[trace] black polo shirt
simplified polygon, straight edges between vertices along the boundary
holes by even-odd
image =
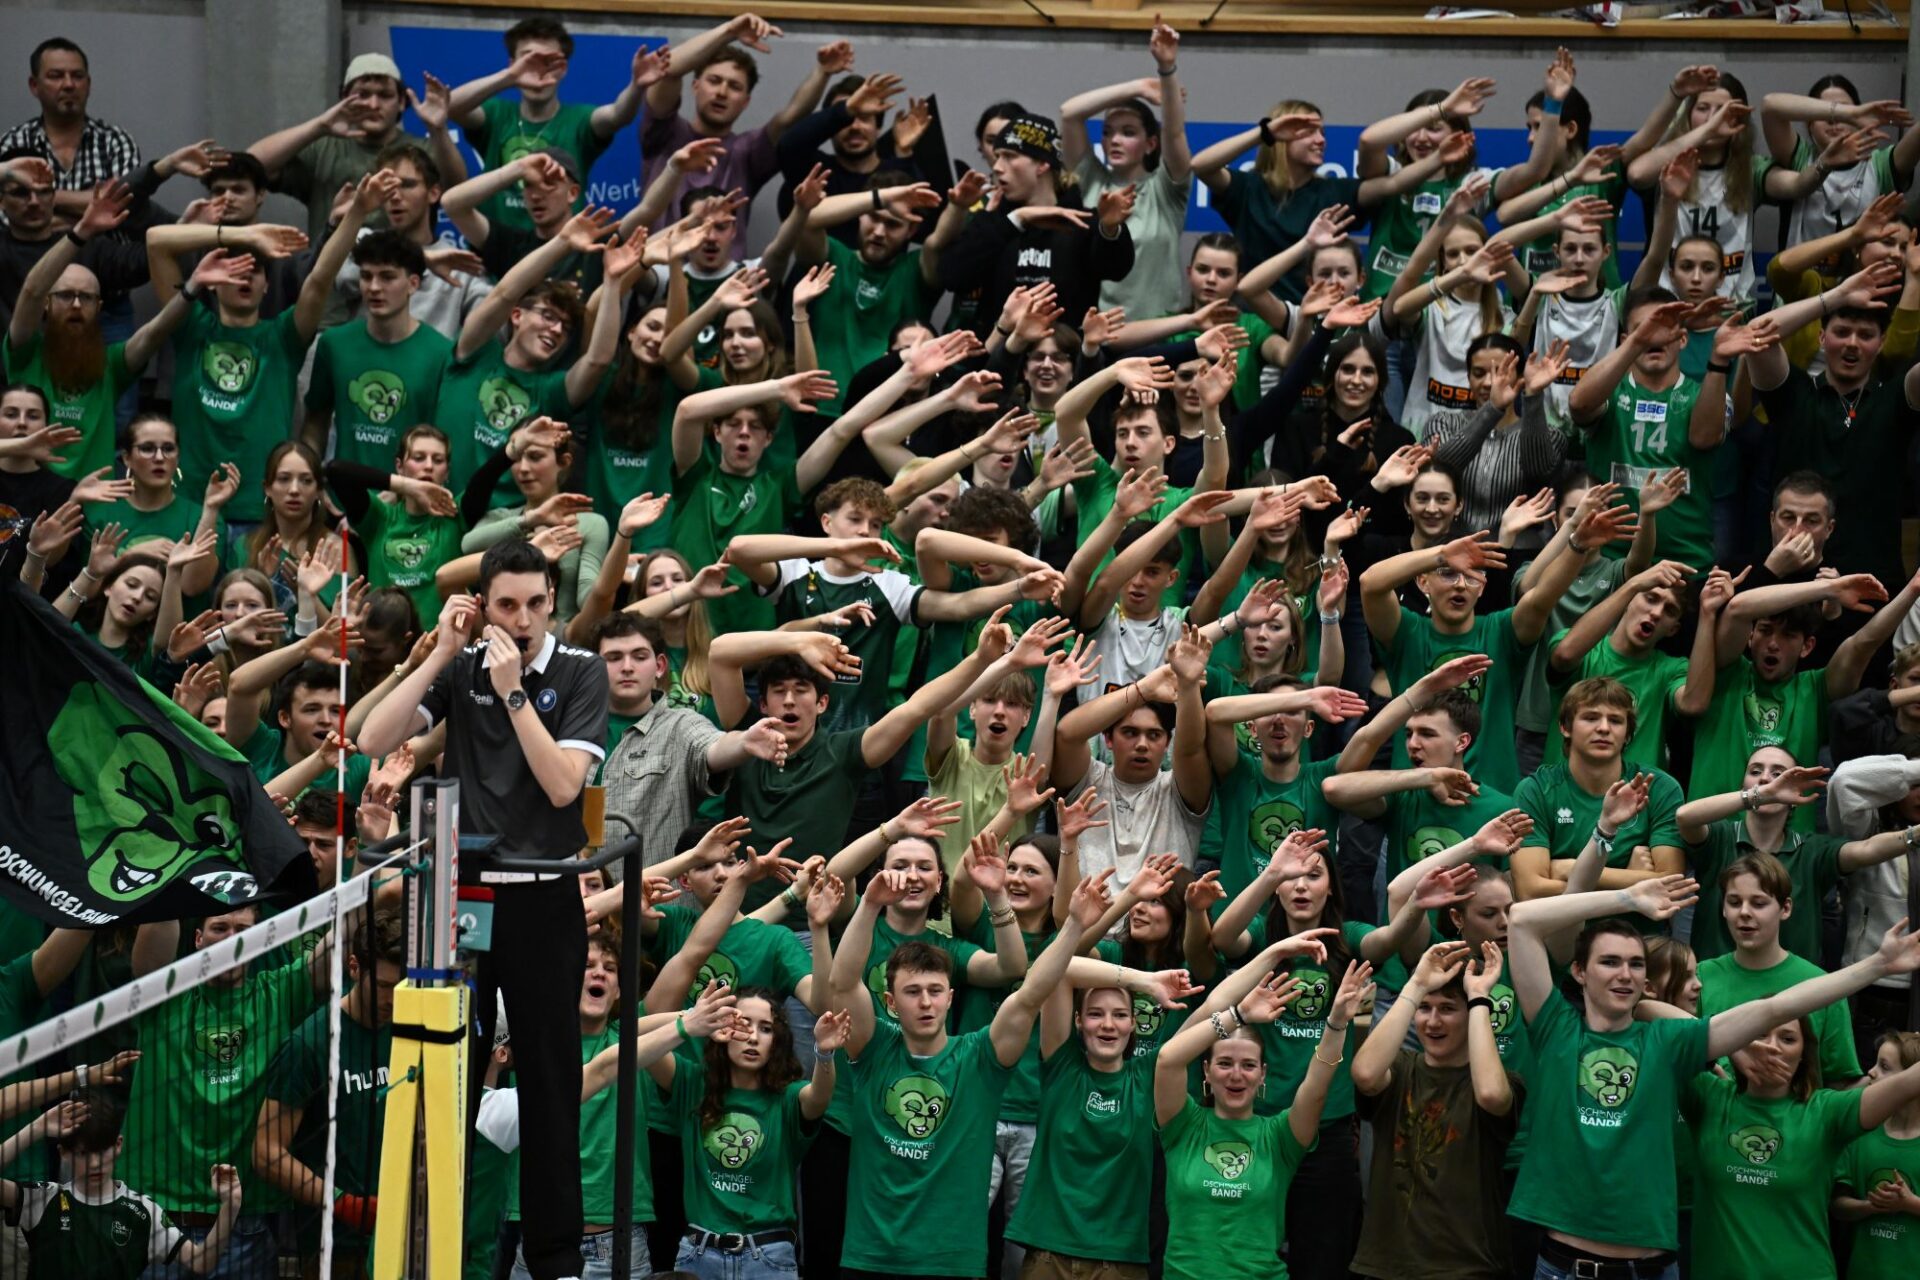
[[[486,645],[480,642],[463,649],[438,675],[419,707],[429,726],[449,720],[443,773],[462,782],[460,825],[465,833],[501,835],[500,853],[520,857],[571,859],[587,843],[580,798],[563,807],[554,807],[528,764],[503,700],[496,695],[484,658]],[[596,759],[604,759],[609,693],[605,662],[595,653],[561,644],[550,634],[536,657],[524,665],[522,682],[532,709],[561,748],[584,751]]]
[[[1774,482],[1794,470],[1807,469],[1825,476],[1835,488],[1836,526],[1824,552],[1825,561],[1845,573],[1865,572],[1875,574],[1890,593],[1897,593],[1906,581],[1900,549],[1900,530],[1906,497],[1907,453],[1918,416],[1906,403],[1903,378],[1872,379],[1853,400],[1845,400],[1821,377],[1794,368],[1780,387],[1755,393],[1765,410],[1777,443]]]

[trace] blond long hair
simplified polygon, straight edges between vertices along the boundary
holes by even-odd
[[[709,696],[712,690],[708,661],[713,631],[704,600],[694,599],[689,603],[686,624],[685,658],[676,677],[680,688],[696,697]],[[695,570],[683,554],[670,548],[660,548],[649,553],[641,563],[638,578],[643,585],[652,564],[659,559],[670,559],[677,563],[691,581]]]
[[[1477,302],[1481,321],[1481,335],[1502,332],[1505,327],[1499,283],[1482,285]],[[1467,230],[1477,235],[1483,247],[1492,235],[1479,219],[1466,215],[1449,215],[1441,221],[1439,233],[1440,249],[1436,255],[1435,274],[1442,274],[1443,268],[1439,260],[1444,254],[1444,243],[1448,235],[1457,230]]]
[[[1726,201],[1729,208],[1737,214],[1750,214],[1754,209],[1753,170],[1753,137],[1754,123],[1750,117],[1746,127],[1728,141],[1724,162],[1727,174]],[[1679,105],[1662,141],[1670,141],[1689,131],[1691,118],[1698,95],[1686,99]],[[1724,71],[1719,77],[1718,86],[1727,89],[1733,102],[1748,103],[1747,91],[1741,81]],[[1686,197],[1691,201],[1699,200],[1699,177],[1697,173]]]
[[[1277,197],[1290,193],[1295,186],[1290,167],[1287,162],[1285,145],[1275,145],[1262,142],[1258,149],[1255,168],[1256,174],[1265,182],[1271,193]],[[1313,115],[1324,119],[1324,114],[1318,106],[1305,100],[1287,99],[1276,104],[1264,119],[1288,115]]]

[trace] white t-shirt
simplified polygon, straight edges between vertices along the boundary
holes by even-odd
[[[1148,854],[1174,853],[1184,867],[1193,868],[1207,812],[1190,810],[1178,791],[1172,771],[1164,770],[1147,782],[1136,784],[1122,781],[1105,762],[1093,760],[1080,784],[1071,789],[1067,798],[1073,801],[1091,786],[1105,803],[1107,826],[1092,828],[1079,837],[1080,873],[1089,877],[1114,867],[1116,882],[1124,884],[1138,872]]]
[[[516,1088],[486,1089],[480,1102],[475,1123],[476,1132],[503,1152],[511,1153],[520,1146],[520,1114]]]
[[[1438,292],[1421,313],[1419,342],[1414,368],[1407,385],[1407,393],[1401,423],[1419,442],[1431,435],[1451,431],[1462,425],[1475,409],[1471,391],[1467,355],[1471,343],[1487,332],[1479,299],[1462,299]],[[1499,308],[1501,329],[1511,322],[1511,314],[1503,304]]]
[[[1168,650],[1179,635],[1186,610],[1180,607],[1164,607],[1149,620],[1130,620],[1116,607],[1093,635],[1098,646],[1100,681],[1093,694],[1133,683],[1165,663]]]

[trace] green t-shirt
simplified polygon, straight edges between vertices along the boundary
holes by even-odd
[[[1028,1047],[1013,1068],[1003,1096],[999,1119],[1011,1123],[1034,1124],[1040,1116],[1041,1076],[1040,1032],[1037,1017],[1031,1030]],[[963,1033],[988,1028],[1007,998],[1022,986],[1024,978],[1004,986],[988,987],[971,986],[957,1000],[957,1030]],[[962,934],[985,951],[997,952],[995,933],[983,911]],[[1022,932],[1023,946],[1029,969],[1057,932],[1051,928],[1038,932]],[[1096,952],[1097,958],[1113,963],[1119,963],[1118,943],[1102,938]]]
[[[114,464],[116,440],[116,405],[124,390],[138,380],[127,364],[125,342],[108,343],[103,377],[78,393],[58,387],[45,365],[42,333],[37,330],[25,343],[15,346],[10,336],[0,336],[0,346],[8,383],[30,385],[42,391],[48,399],[49,425],[80,429],[83,438],[58,450],[66,462],[46,464],[50,472],[75,480]]]
[[[598,398],[596,420],[586,448],[586,492],[593,500],[595,509],[614,522],[629,501],[648,492],[657,497],[672,495],[674,487],[671,436],[672,423],[679,404],[690,392],[683,392],[665,375],[658,378],[658,406],[651,444],[631,447],[616,444],[608,436],[605,392]],[[671,511],[633,536],[632,545],[636,557],[668,545],[675,513]],[[695,391],[713,390],[723,385],[719,373],[702,367]],[[614,374],[609,372],[608,388]]]
[[[1692,1210],[1691,1275],[1699,1280],[1741,1280],[1755,1276],[1830,1277],[1835,1275],[1828,1209],[1834,1162],[1860,1134],[1860,1095],[1855,1091],[1816,1090],[1809,1099],[1759,1099],[1739,1089],[1733,1080],[1702,1072],[1690,1079],[1681,1099],[1695,1155]]]
[[[919,248],[910,248],[883,265],[870,265],[858,250],[830,236],[826,242],[827,262],[835,271],[832,287],[811,305],[810,318],[820,369],[832,370],[843,380],[887,354],[890,334],[903,320],[929,321],[942,290],[922,281]],[[819,403],[820,413],[836,417],[845,407],[842,396]]]
[[[1373,210],[1367,238],[1367,273],[1361,296],[1366,299],[1384,298],[1434,221],[1441,216],[1454,193],[1469,177],[1484,176],[1490,184],[1498,178],[1499,170],[1482,168],[1455,176],[1445,175],[1423,183],[1413,190],[1386,200]],[[1491,200],[1491,187],[1476,213],[1483,213]],[[1432,279],[1431,267],[1425,279]]]
[[[106,503],[88,504],[85,508],[88,532],[95,533],[109,523],[116,523],[128,531],[122,550],[133,550],[145,543],[157,540],[175,542],[190,539],[198,527],[203,511],[201,506],[176,491],[175,496],[167,505],[153,512],[143,512],[134,507],[129,499],[116,499]],[[216,520],[214,528],[216,534],[215,555],[224,564],[229,553],[224,522]]]
[[[234,461],[243,482],[224,510],[229,521],[258,522],[265,517],[263,484],[268,456],[276,445],[288,438],[296,421],[298,379],[309,341],[298,329],[295,308],[245,327],[227,327],[213,308],[194,305],[172,338],[175,361],[172,408],[181,448],[181,484],[187,493],[202,493],[218,463]]]
[[[717,451],[709,443],[693,466],[673,479],[670,544],[697,568],[717,562],[733,537],[784,532],[803,501],[793,471],[760,466],[752,476],[739,476],[720,467]],[[708,615],[715,635],[748,630],[771,630],[776,626],[773,601],[760,595],[757,586],[737,568],[730,568],[726,582],[739,588],[735,593],[707,601]]]
[[[1625,561],[1598,557],[1582,568],[1554,606],[1543,634],[1556,634],[1567,629],[1612,593],[1625,580]],[[1537,644],[1529,651],[1521,681],[1516,721],[1519,727],[1549,736],[1558,734],[1554,713],[1559,698],[1549,682],[1551,645]],[[1516,567],[1513,581],[1518,584],[1529,560]]]
[[[284,735],[282,729],[266,726],[263,721],[240,749],[262,786],[291,766],[285,759],[283,747]],[[346,776],[347,803],[350,810],[357,805],[373,766],[366,756],[355,753],[348,757]],[[338,769],[329,769],[322,772],[305,790],[340,790]]]
[[[365,571],[371,587],[395,587],[407,592],[419,613],[423,629],[435,626],[442,603],[435,579],[437,568],[461,556],[462,528],[458,517],[412,514],[402,500],[389,501],[375,495],[356,527],[368,555]]]
[[[987,1199],[976,1192],[986,1185],[993,1157],[996,1120],[1010,1071],[999,1062],[988,1029],[952,1036],[938,1053],[923,1058],[911,1055],[897,1026],[881,1021],[851,1071],[854,1104],[842,1265],[859,1270],[911,1275],[986,1275]]]
[[[1877,1187],[1893,1182],[1895,1173],[1901,1174],[1909,1187],[1920,1187],[1920,1137],[1895,1139],[1882,1127],[1857,1137],[1840,1156],[1833,1174],[1838,1192],[1863,1200]],[[1920,1248],[1920,1219],[1900,1214],[1876,1214],[1852,1225],[1851,1253],[1846,1280],[1910,1280],[1916,1248]]]
[[[1672,1250],[1678,1247],[1675,1117],[1686,1082],[1707,1067],[1708,1022],[1691,1018],[1633,1022],[1619,1032],[1593,1031],[1573,1003],[1551,991],[1528,1026],[1538,1067],[1528,1082],[1529,1141],[1508,1210],[1510,1216],[1568,1234],[1617,1245]]]
[[[589,1225],[611,1225],[615,1219],[613,1211],[618,1087],[609,1087],[581,1102],[579,1131],[582,1193],[582,1222]],[[633,1153],[633,1223],[652,1222],[654,1215],[650,1157],[644,1134],[650,1122],[649,1112],[661,1105],[657,1090],[643,1070],[637,1080],[634,1122],[637,1137]],[[600,1032],[580,1037],[582,1065],[619,1041],[619,1019],[611,1019]],[[508,1190],[507,1217],[513,1221],[521,1220],[520,1181],[517,1167]],[[689,1070],[684,1059],[680,1071]],[[521,1153],[515,1152],[516,1166]]]
[[[1780,942],[1788,951],[1818,966],[1821,958],[1821,909],[1828,893],[1840,879],[1838,855],[1845,840],[1829,835],[1806,835],[1788,829],[1785,846],[1775,854],[1790,873],[1794,911],[1781,922]],[[1704,842],[1687,848],[1690,873],[1701,885],[1702,902],[1694,917],[1690,944],[1701,962],[1732,952],[1733,944],[1720,909],[1720,877],[1727,867],[1744,855],[1759,850],[1748,840],[1744,813],[1710,824]]]
[[[1442,634],[1431,619],[1401,605],[1399,627],[1383,649],[1391,690],[1400,694],[1426,674],[1449,661],[1468,654],[1485,654],[1493,660],[1489,670],[1460,687],[1481,708],[1482,726],[1465,755],[1464,766],[1480,783],[1511,792],[1520,782],[1515,746],[1514,714],[1522,671],[1535,645],[1521,643],[1514,632],[1513,609],[1475,615],[1466,633]],[[1394,735],[1393,768],[1409,768],[1404,732]]]
[[[1290,962],[1288,972],[1300,982],[1300,992],[1275,1021],[1258,1027],[1267,1065],[1267,1087],[1254,1103],[1257,1114],[1270,1115],[1290,1105],[1310,1066],[1311,1058],[1325,1032],[1327,1019],[1345,967],[1333,947],[1324,967],[1305,958]],[[1343,1059],[1330,1081],[1322,1115],[1323,1123],[1352,1115],[1355,1108],[1353,1086],[1348,1063]],[[1350,959],[1359,959],[1362,942],[1376,927],[1359,921],[1345,921],[1340,927],[1342,945]],[[1252,941],[1247,955],[1256,955],[1277,939],[1268,938],[1265,911],[1247,929]],[[1405,982],[1404,968],[1395,957],[1378,968],[1382,984],[1395,989]]]
[[[536,123],[524,119],[518,98],[494,97],[481,104],[479,125],[465,128],[466,140],[481,155],[483,169],[495,171],[532,153],[551,149],[564,152],[575,160],[582,175],[587,175],[610,143],[612,135],[602,138],[592,127],[593,106],[563,102],[548,120]],[[526,211],[521,184],[516,183],[488,200],[482,208],[491,223],[530,231],[533,225]],[[581,183],[582,194],[574,203],[575,213],[585,207],[587,184]]]
[[[769,849],[782,838],[794,839],[788,856],[801,861],[816,854],[830,857],[842,848],[853,806],[871,772],[862,752],[862,733],[816,731],[804,746],[788,755],[784,769],[755,758],[730,773],[726,812],[745,816],[753,825],[744,842],[758,849]],[[762,880],[749,889],[746,910],[752,910],[773,897],[772,883]]]
[[[1689,440],[1689,422],[1701,389],[1699,383],[1683,375],[1667,390],[1653,390],[1640,386],[1631,370],[1612,393],[1606,412],[1586,429],[1587,468],[1600,480],[1618,483],[1629,506],[1638,510],[1639,492],[1661,474],[1677,466],[1687,469],[1687,485],[1679,499],[1658,514],[1655,559],[1676,559],[1703,575],[1714,560],[1711,449],[1696,448]],[[1611,543],[1607,550],[1624,556],[1625,550]]]
[[[1743,654],[1717,672],[1713,696],[1697,724],[1688,799],[1694,799],[1741,790],[1749,757],[1761,746],[1781,747],[1797,761],[1814,763],[1825,740],[1828,710],[1825,668],[1798,671],[1783,681],[1763,681],[1751,660]],[[1798,806],[1790,811],[1789,824],[1794,831],[1812,832],[1816,806]]]
[[[819,726],[822,730],[864,729],[886,715],[893,662],[901,628],[915,623],[922,588],[896,569],[874,569],[848,577],[836,577],[823,561],[789,560],[779,562],[777,583],[771,591],[777,623],[783,624],[817,616],[860,602],[869,606],[874,616],[870,625],[855,624],[837,633],[861,663],[858,673],[838,676]]]
[[[172,1212],[213,1213],[220,1207],[209,1186],[208,1171],[214,1164],[231,1164],[240,1171],[248,1212],[269,1212],[285,1200],[257,1174],[252,1161],[252,1133],[272,1060],[288,1036],[311,1015],[319,1002],[306,958],[269,969],[258,969],[233,988],[207,983],[147,1010],[137,1021],[142,1062],[129,1096],[119,1172]]]
[[[1147,1263],[1151,1158],[1154,1128],[1153,1055],[1134,1055],[1118,1072],[1099,1072],[1089,1064],[1083,1042],[1073,1035],[1041,1065],[1039,1116],[1027,1182],[1005,1230],[1009,1241],[1071,1257],[1135,1264]]]
[[[21,1225],[27,1245],[25,1280],[136,1280],[151,1266],[162,1266],[172,1261],[186,1239],[156,1202],[116,1180],[108,1199],[97,1203],[83,1199],[72,1183],[30,1182],[17,1187],[17,1205],[7,1218]]]
[[[336,1190],[344,1194],[377,1195],[392,1040],[392,1026],[369,1029],[343,1011],[340,1021],[340,1072],[337,1085]],[[283,1045],[268,1072],[265,1096],[303,1114],[289,1146],[289,1154],[317,1173],[324,1168],[328,1116],[324,1092],[329,1076],[329,1010],[324,1006],[315,1010]],[[365,1249],[368,1239],[337,1222],[335,1238],[357,1252]],[[309,1210],[305,1216],[317,1227],[317,1220]]]
[[[448,436],[450,451],[449,487],[458,496],[480,464],[505,444],[514,428],[543,414],[566,422],[573,414],[566,389],[566,369],[522,371],[508,365],[503,344],[489,340],[465,360],[450,354],[430,420]],[[494,508],[519,504],[523,500],[509,473],[502,476],[490,505]],[[391,467],[391,459],[378,465]]]
[[[1636,730],[1625,749],[1624,760],[1647,770],[1666,768],[1666,722],[1673,698],[1686,682],[1689,660],[1653,649],[1638,657],[1617,651],[1610,633],[1589,651],[1575,670],[1552,678],[1554,728],[1547,733],[1544,763],[1557,764],[1566,761],[1566,739],[1558,730],[1558,706],[1567,689],[1580,680],[1607,676],[1625,685],[1635,698]],[[1555,633],[1550,645],[1558,645],[1571,628]]]
[[[1236,353],[1236,378],[1233,391],[1233,406],[1243,412],[1257,403],[1262,394],[1261,379],[1264,363],[1261,353],[1262,344],[1276,333],[1271,325],[1257,313],[1242,311],[1233,323],[1247,333],[1248,343]],[[1169,336],[1165,341],[1180,344],[1200,337],[1200,330],[1186,330]]]
[[[1590,793],[1574,779],[1568,765],[1544,765],[1522,781],[1514,794],[1516,805],[1534,821],[1532,832],[1522,840],[1522,848],[1546,848],[1551,860],[1575,859],[1590,840],[1600,815],[1605,792]],[[1684,797],[1675,779],[1659,770],[1643,770],[1652,774],[1647,804],[1615,833],[1613,852],[1606,865],[1619,870],[1628,867],[1636,847],[1684,849],[1676,815]],[[1622,917],[1645,933],[1666,933],[1665,925],[1635,914]],[[1622,761],[1619,776],[1624,779],[1642,771]]]
[[[1616,210],[1621,208],[1628,193],[1625,165],[1617,162],[1609,166],[1599,181],[1568,186],[1563,192],[1540,207],[1532,216],[1542,217],[1579,198],[1590,196],[1604,199]],[[1548,235],[1519,248],[1519,256],[1522,264],[1534,279],[1557,267],[1557,237]],[[1600,275],[1602,289],[1612,290],[1622,284],[1618,266],[1616,220],[1610,219],[1602,223],[1608,254]]]
[[[795,1080],[780,1091],[728,1088],[724,1101],[725,1110],[713,1127],[703,1127],[700,1112],[706,1089],[706,1074],[702,1057],[685,1053],[678,1055],[669,1106],[675,1116],[683,1154],[685,1219],[711,1231],[753,1234],[797,1224],[796,1171],[802,1156],[818,1131],[818,1123],[805,1120],[799,1102],[806,1080]]]
[[[1293,1134],[1287,1111],[1229,1121],[1188,1097],[1179,1113],[1158,1130],[1166,1166],[1165,1206],[1169,1225],[1163,1271],[1168,1280],[1285,1280],[1288,1271],[1277,1255],[1285,1230],[1287,1188],[1308,1151]]]
[[[1490,821],[1516,806],[1512,797],[1496,789],[1484,786],[1462,805],[1446,805],[1423,790],[1397,793],[1387,796],[1386,837],[1387,877],[1391,880],[1416,862],[1464,842]],[[1475,860],[1496,867],[1502,860],[1488,858]]]
[[[384,342],[371,336],[365,316],[324,331],[316,342],[312,375],[305,405],[310,412],[333,415],[332,458],[389,471],[395,467],[403,435],[414,426],[430,419],[437,404],[441,381],[452,358],[453,342],[425,323],[416,323],[413,333],[398,342]]]
[[[1072,482],[1078,515],[1079,542],[1085,543],[1113,507],[1121,476],[1104,456],[1096,454],[1091,464],[1093,474]],[[1195,529],[1183,529],[1180,533],[1182,552],[1180,577],[1163,592],[1162,605],[1175,608],[1184,602],[1186,584],[1195,581],[1205,562]],[[1181,506],[1192,493],[1192,488],[1168,485],[1159,501],[1136,519],[1136,523],[1157,523]],[[1110,564],[1115,553],[1110,549],[1094,571],[1094,579]]]
[[[1261,759],[1241,753],[1232,771],[1216,780],[1214,807],[1222,816],[1221,881],[1230,902],[1265,869],[1279,845],[1293,832],[1309,828],[1320,828],[1336,839],[1340,814],[1325,800],[1322,789],[1325,779],[1336,774],[1338,760],[1300,761],[1296,777],[1287,783],[1268,779]]]
[[[1758,971],[1741,966],[1735,953],[1700,962],[1697,973],[1702,987],[1699,1016],[1707,1019],[1745,1003],[1773,996],[1801,982],[1823,976],[1826,971],[1814,963],[1792,953],[1776,965]],[[1831,1084],[1862,1076],[1846,1003],[1826,1005],[1808,1016],[1819,1046],[1822,1077]]]
[[[812,957],[791,929],[744,917],[729,927],[706,962],[700,967],[686,996],[685,1007],[690,1008],[710,982],[719,982],[723,988],[738,989],[751,986],[769,987],[785,998],[793,995],[798,983],[812,972]],[[647,946],[648,957],[658,966],[682,950],[702,912],[694,908],[671,905],[661,908],[662,922]]]

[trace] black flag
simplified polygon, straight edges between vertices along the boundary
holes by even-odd
[[[87,637],[17,580],[8,580],[0,607],[0,726],[0,899],[55,925],[91,928],[119,922],[141,923],[217,913],[272,891],[304,897],[316,892],[315,870],[305,847],[264,792],[242,756]]]

